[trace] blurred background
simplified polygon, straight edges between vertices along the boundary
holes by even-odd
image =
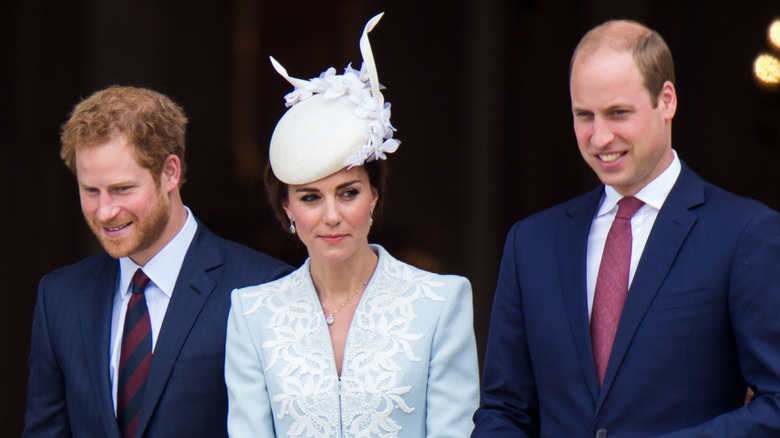
[[[496,275],[505,235],[513,222],[593,188],[599,183],[579,156],[572,128],[568,84],[569,56],[580,37],[590,28],[612,18],[635,18],[660,32],[671,48],[676,62],[678,102],[672,141],[681,158],[706,180],[780,210],[780,96],[773,85],[764,85],[755,77],[754,63],[761,54],[779,54],[768,38],[768,28],[780,14],[780,2],[773,0],[695,2],[686,0],[396,0],[272,1],[250,0],[75,0],[64,2],[9,0],[0,5],[2,48],[2,136],[0,151],[0,364],[0,422],[3,436],[18,436],[22,431],[30,328],[38,281],[43,274],[101,250],[81,217],[75,179],[59,160],[58,130],[77,101],[111,84],[149,87],[166,94],[183,106],[189,117],[187,160],[189,169],[182,197],[198,218],[214,232],[297,265],[303,261],[306,250],[282,230],[266,205],[262,177],[271,131],[285,110],[283,96],[292,88],[273,71],[267,56],[274,55],[294,77],[311,78],[333,65],[339,72],[350,62],[361,65],[358,42],[364,23],[379,11],[387,12],[370,36],[386,100],[392,103],[392,120],[402,145],[389,159],[390,176],[383,217],[376,222],[372,241],[384,245],[395,257],[432,271],[465,275],[473,282],[477,342],[482,356]],[[771,79],[780,75],[780,67],[770,60],[758,68]]]

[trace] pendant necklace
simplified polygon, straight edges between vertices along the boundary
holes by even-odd
[[[331,326],[334,322],[334,315],[344,308],[346,304],[350,301],[353,296],[362,290],[364,290],[370,280],[366,280],[363,284],[350,294],[341,306],[335,311],[331,311],[327,308],[322,300],[320,300],[321,305],[323,309],[328,315],[326,318],[326,323]]]

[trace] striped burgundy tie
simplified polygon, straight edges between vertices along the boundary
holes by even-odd
[[[133,438],[136,432],[142,397],[152,355],[151,325],[144,294],[144,290],[149,283],[149,279],[139,268],[135,273],[132,280],[132,295],[128,304],[125,320],[120,359],[117,404],[117,417],[121,433],[123,438]]]

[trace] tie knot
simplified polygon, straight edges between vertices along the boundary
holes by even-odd
[[[634,197],[623,197],[618,203],[619,208],[616,217],[623,219],[631,219],[632,217],[641,206],[644,205],[644,202]]]
[[[150,280],[146,275],[141,269],[137,269],[133,276],[132,281],[133,286],[132,289],[132,293],[137,294],[142,294],[144,291]]]

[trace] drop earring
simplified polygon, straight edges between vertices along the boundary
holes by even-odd
[[[294,220],[292,218],[288,219],[290,220],[289,231],[291,234],[295,234],[296,233],[296,229],[294,224]]]
[[[373,212],[371,209],[369,217],[369,225],[370,227],[373,226]]]

